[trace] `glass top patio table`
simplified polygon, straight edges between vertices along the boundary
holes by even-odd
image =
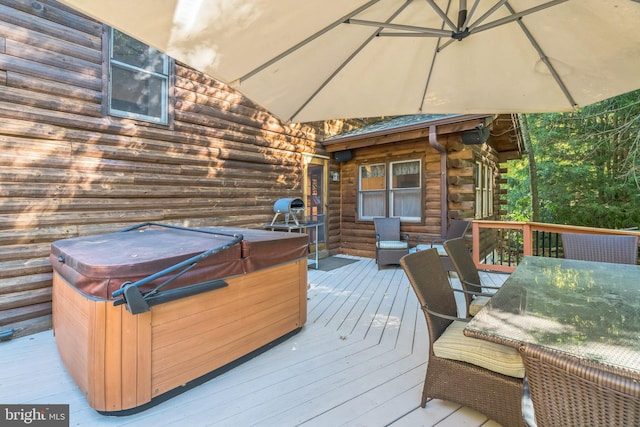
[[[583,358],[596,360],[640,372],[640,266],[528,256],[524,259],[486,306],[469,322],[464,331],[465,335],[516,347],[524,343],[532,343],[569,353]]]

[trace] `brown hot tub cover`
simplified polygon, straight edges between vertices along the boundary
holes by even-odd
[[[287,233],[225,227],[212,227],[200,229],[192,229],[149,223],[114,233],[66,239],[54,242],[51,247],[50,260],[53,267],[62,277],[87,296],[103,299],[113,299],[113,292],[118,291],[125,282],[133,283],[212,249],[227,245],[231,245],[198,261],[196,267],[176,278],[164,287],[162,291],[239,275],[306,256],[308,252],[308,238],[306,234]],[[176,274],[179,270],[158,278],[140,287],[143,292],[154,288]],[[238,234],[242,240],[236,244],[231,244]]]
[[[246,273],[255,271],[293,260],[302,258],[308,256],[308,250],[309,238],[307,234],[282,232],[277,232],[265,230],[249,229],[230,227],[208,227],[203,229],[224,234],[243,234],[243,239],[240,243],[243,266]]]

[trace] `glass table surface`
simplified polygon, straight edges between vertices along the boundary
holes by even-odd
[[[488,304],[470,321],[465,329],[466,335],[517,347],[522,343],[531,343],[552,348],[588,359],[593,359],[640,372],[640,266],[539,257],[525,257]]]

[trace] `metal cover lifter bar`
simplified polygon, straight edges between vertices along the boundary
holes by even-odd
[[[149,226],[155,226],[232,237],[231,241],[203,252],[179,263],[132,283],[127,281],[117,290],[112,293],[113,297],[122,296],[122,299],[114,301],[114,306],[125,304],[128,311],[134,314],[150,311],[150,301],[154,301],[153,305],[166,301],[167,297],[159,298],[158,291],[194,267],[201,260],[227,249],[243,240],[243,235],[238,233],[229,234],[164,224],[148,222],[125,229],[120,232],[126,232]],[[199,293],[211,289],[216,289],[228,285],[222,280],[215,280],[186,287],[184,291],[179,293],[180,297]],[[138,287],[181,269],[183,269],[153,289],[143,294]],[[169,291],[175,299],[177,293],[175,291]]]

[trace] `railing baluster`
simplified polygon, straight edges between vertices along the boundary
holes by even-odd
[[[520,259],[521,249],[519,232],[516,230],[514,230],[514,232],[516,239],[515,238],[516,246],[516,264],[517,266],[520,262]],[[523,240],[524,243],[524,236],[522,236]]]
[[[474,259],[480,267],[483,263],[488,270],[510,272],[521,260],[524,254],[529,255],[553,257],[560,258],[562,249],[560,234],[564,232],[580,232],[590,234],[630,234],[640,237],[640,232],[633,230],[619,230],[551,224],[532,222],[513,222],[477,220],[473,222]],[[486,245],[480,246],[480,235],[481,231]],[[492,245],[487,246],[486,242],[493,242]]]
[[[511,235],[511,230],[507,230],[507,247],[508,265],[511,266],[512,264],[511,260],[512,258],[512,254]]]
[[[499,256],[500,264],[502,265],[504,261],[503,252],[503,244],[504,246],[503,237],[503,229],[499,229],[498,233],[499,241],[499,247],[498,245],[499,252]]]

